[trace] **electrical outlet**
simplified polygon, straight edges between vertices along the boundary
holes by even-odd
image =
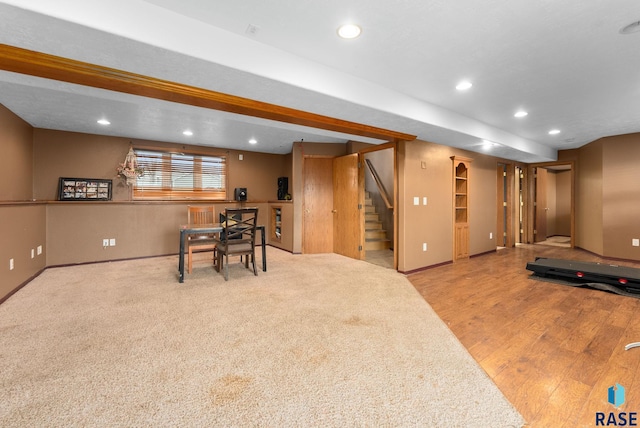
[[[423,205],[424,205],[426,206],[428,201],[426,196],[424,197],[423,198]]]
[[[112,246],[116,246],[116,240],[115,238],[111,238],[109,241],[109,245]]]
[[[41,255],[43,250],[42,245],[39,245],[37,248],[37,255]]]
[[[14,269],[14,260],[12,257],[9,262],[9,269],[12,270]]]
[[[636,247],[640,246],[640,239],[635,238],[633,239],[632,240],[632,246],[636,246]]]
[[[102,243],[103,247],[108,247],[109,245],[109,239],[104,239],[102,240],[103,244]]]

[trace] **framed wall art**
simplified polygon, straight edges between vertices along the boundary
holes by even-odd
[[[111,200],[112,194],[112,180],[107,179],[69,178],[60,177],[58,187],[58,200],[63,201],[77,200],[88,201],[100,201]]]

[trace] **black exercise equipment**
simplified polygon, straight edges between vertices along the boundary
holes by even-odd
[[[640,269],[615,265],[569,260],[546,258],[538,258],[533,262],[527,263],[526,269],[533,272],[532,278],[573,286],[582,286],[615,293],[626,296],[640,298]]]

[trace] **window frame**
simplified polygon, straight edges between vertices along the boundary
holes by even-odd
[[[159,187],[150,187],[139,183],[144,181],[144,175],[136,180],[132,188],[132,200],[217,200],[222,201],[227,200],[228,190],[228,153],[191,151],[178,151],[166,148],[148,147],[134,147],[139,165],[147,170],[149,163],[145,159],[151,159],[154,154],[160,159],[160,175],[162,183]],[[219,188],[202,188],[202,174],[203,158],[211,163],[210,174],[218,174],[221,178],[223,185]],[[176,173],[181,171],[193,175],[193,180],[201,185],[182,188],[176,186],[172,176]],[[182,161],[179,167],[172,161],[179,157],[183,159],[193,156],[193,163],[190,169],[185,169]]]

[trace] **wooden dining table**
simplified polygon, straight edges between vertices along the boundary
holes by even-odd
[[[179,270],[179,282],[184,283],[184,269],[185,265],[184,260],[187,237],[190,235],[201,235],[221,233],[223,231],[223,227],[221,223],[213,223],[209,224],[184,224],[179,226],[180,238],[178,272]],[[261,240],[260,244],[262,251],[262,270],[266,272],[267,270],[266,252],[265,231],[265,227],[262,225],[257,225],[256,228],[260,232]]]

